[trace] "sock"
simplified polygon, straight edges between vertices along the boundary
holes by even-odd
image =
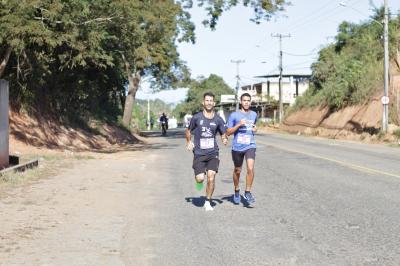
[[[235,192],[234,190],[235,194],[239,194],[240,190],[241,189],[237,189],[237,191],[235,188]]]
[[[211,198],[206,198],[205,200],[211,203]]]
[[[245,193],[250,193],[250,191],[245,190]]]

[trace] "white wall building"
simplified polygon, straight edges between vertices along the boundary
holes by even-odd
[[[239,96],[246,92],[252,96],[253,102],[267,102],[272,100],[279,101],[279,80],[276,75],[272,75],[268,76],[262,76],[267,78],[266,82],[259,83],[243,86],[239,90]],[[302,94],[308,89],[309,85],[309,81],[310,75],[283,75],[282,84],[282,100],[284,105],[293,105],[297,97]]]

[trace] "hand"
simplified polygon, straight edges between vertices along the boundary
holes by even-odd
[[[226,146],[228,142],[228,138],[222,138],[222,143]]]
[[[255,132],[257,132],[257,128],[256,125],[253,125],[252,131]]]
[[[192,141],[188,141],[190,142],[187,142],[186,147],[188,151],[192,151],[194,148],[194,143]]]

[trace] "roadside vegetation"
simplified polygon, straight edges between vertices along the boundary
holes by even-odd
[[[298,97],[294,106],[288,111],[291,112],[304,108],[324,105],[329,107],[331,112],[348,106],[365,102],[366,100],[378,90],[382,90],[383,78],[383,44],[382,39],[383,27],[380,23],[383,19],[383,9],[379,9],[371,19],[363,23],[355,24],[344,22],[340,24],[334,43],[320,50],[318,59],[312,66],[312,75],[310,87],[302,96]],[[400,48],[400,17],[398,16],[390,20],[389,29],[389,36],[390,58],[392,58]]]
[[[0,1],[0,78],[10,81],[10,99],[14,111],[24,110],[29,113],[41,117],[45,114],[65,124],[73,122],[81,125],[94,118],[111,122],[119,122],[129,128],[136,100],[136,93],[143,81],[149,82],[154,90],[184,86],[190,82],[190,73],[185,63],[181,61],[176,47],[179,42],[195,43],[194,26],[188,11],[195,3],[207,11],[203,24],[214,30],[222,13],[237,5],[242,4],[254,10],[253,21],[257,23],[264,19],[268,20],[276,13],[283,10],[287,4],[286,0],[272,1],[240,1],[168,0],[164,1],[154,0],[124,0],[24,1]]]
[[[216,106],[220,103],[222,94],[235,94],[235,91],[226,84],[222,78],[216,75],[212,74],[208,78],[201,77],[196,80],[194,80],[188,85],[189,89],[186,98],[183,103],[177,105],[173,112],[176,117],[181,118],[186,114],[193,114],[202,110],[203,93],[208,92],[213,92],[216,96]]]

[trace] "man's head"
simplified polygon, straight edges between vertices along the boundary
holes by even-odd
[[[240,100],[241,105],[242,109],[246,111],[249,110],[251,103],[251,95],[249,93],[245,93],[241,95]]]
[[[208,112],[212,111],[214,109],[215,105],[215,96],[214,94],[210,92],[207,92],[203,94],[203,108]]]

